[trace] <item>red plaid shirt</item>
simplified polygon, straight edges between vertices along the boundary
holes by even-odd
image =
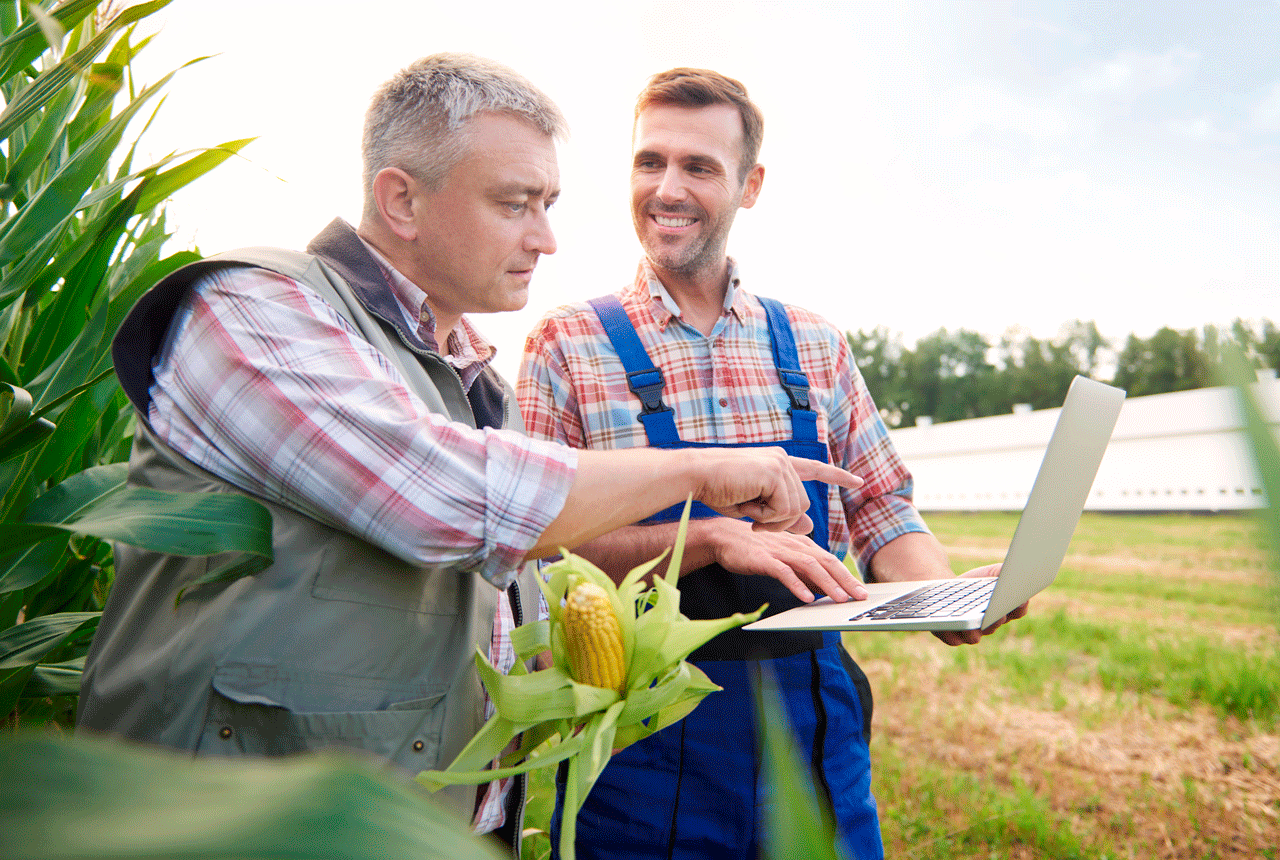
[[[724,311],[708,336],[682,321],[677,305],[643,260],[633,284],[617,294],[651,359],[665,376],[663,403],[671,408],[682,441],[730,445],[791,439],[789,401],[777,378],[763,305],[743,289],[732,260]],[[881,546],[904,533],[927,529],[911,503],[912,478],[892,446],[886,429],[858,371],[843,335],[818,315],[788,305],[800,365],[810,382],[810,400],[817,415],[818,438],[828,442],[830,461],[862,477],[866,483],[856,491],[830,486],[830,548],[837,556],[852,551],[864,566]],[[627,388],[625,372],[595,312],[584,302],[561,307],[545,315],[528,337],[517,388],[521,409],[530,434],[580,448],[625,448],[648,445],[643,426],[638,422],[639,401]]]

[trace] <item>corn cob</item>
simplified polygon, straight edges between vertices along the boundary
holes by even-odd
[[[572,678],[580,683],[612,689],[624,695],[627,672],[620,625],[609,596],[601,586],[591,582],[581,582],[568,593],[563,612],[563,624]]]

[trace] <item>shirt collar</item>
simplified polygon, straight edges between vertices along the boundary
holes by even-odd
[[[375,248],[361,237],[362,242],[382,271],[403,314],[407,325],[416,332],[426,346],[441,355],[443,359],[461,373],[465,371],[464,382],[468,385],[485,365],[489,364],[496,354],[496,348],[484,339],[465,316],[461,317],[458,326],[450,333],[447,354],[442,351],[436,339],[436,318],[427,301],[428,294],[400,272]]]
[[[641,261],[636,280],[636,289],[645,291],[655,307],[655,315],[664,327],[672,319],[681,319],[681,311],[675,300],[653,271],[652,267],[647,258]],[[723,313],[732,313],[741,321],[744,317],[745,311],[742,306],[740,286],[741,278],[739,266],[734,258],[727,257],[728,285],[723,305]]]

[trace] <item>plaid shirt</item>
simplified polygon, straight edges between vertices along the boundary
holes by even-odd
[[[644,260],[632,285],[617,294],[649,355],[665,376],[663,403],[671,408],[682,441],[731,445],[791,439],[789,403],[774,366],[766,316],[762,304],[742,288],[735,264],[730,260],[730,283],[723,312],[708,336],[681,320],[680,310]],[[896,453],[841,333],[816,314],[788,305],[801,367],[811,383],[810,399],[817,414],[818,438],[828,442],[830,461],[864,478],[864,486],[854,491],[830,486],[830,550],[841,557],[852,549],[863,568],[878,549],[903,533],[927,530],[911,503],[912,477]],[[639,402],[627,387],[624,370],[596,314],[585,302],[560,307],[544,316],[527,339],[517,388],[521,409],[530,434],[581,448],[629,448],[649,444],[638,418]]]
[[[197,465],[240,488],[354,534],[406,561],[478,573],[499,589],[509,587],[524,556],[562,507],[577,465],[574,453],[507,430],[475,430],[433,413],[407,388],[396,370],[313,291],[291,279],[266,270],[238,267],[217,270],[198,279],[174,320],[156,365],[149,420],[160,438]],[[424,293],[372,249],[406,318],[427,345],[436,348],[434,319]],[[448,360],[468,388],[495,352],[465,320],[450,335]],[[489,658],[504,673],[515,663],[509,635],[515,623],[508,599],[498,599]],[[506,782],[476,814],[478,833],[501,826]]]

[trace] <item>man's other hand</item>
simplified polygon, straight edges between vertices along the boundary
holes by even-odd
[[[983,637],[992,633],[998,628],[1009,621],[1025,616],[1029,608],[1029,601],[1013,610],[987,628],[980,630],[952,631],[940,631],[933,634],[947,645],[977,644]],[[960,576],[981,578],[998,576],[1001,568],[1001,563],[995,563],[970,570]]]
[[[867,599],[867,591],[862,584],[836,556],[824,550],[806,536],[788,531],[767,531],[753,528],[752,524],[735,519],[718,518],[706,522],[706,528],[714,530],[714,561],[733,574],[769,576],[779,581],[802,601],[812,602],[816,590],[838,602]]]

